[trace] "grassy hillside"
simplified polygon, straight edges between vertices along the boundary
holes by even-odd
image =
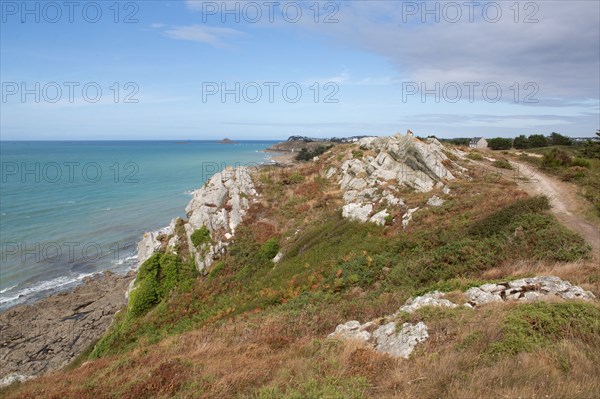
[[[112,327],[80,366],[5,389],[1,395],[8,398],[188,398],[239,397],[243,398],[520,397],[593,397],[600,389],[600,309],[597,303],[565,302],[490,305],[478,310],[424,308],[405,318],[428,322],[430,337],[408,360],[396,359],[349,342],[325,339],[339,323],[354,319],[364,322],[396,311],[409,297],[435,289],[450,292],[458,298],[465,289],[486,282],[552,272],[600,295],[600,275],[585,241],[556,222],[545,197],[529,197],[513,183],[474,170],[472,179],[450,183],[451,197],[440,207],[423,207],[432,193],[403,192],[402,197],[409,208],[421,206],[406,230],[402,228],[399,208],[383,226],[350,222],[340,217],[341,193],[336,183],[322,178],[328,168],[356,155],[356,146],[339,145],[316,161],[288,169],[265,168],[253,176],[262,198],[250,210],[226,256],[214,265],[207,276],[196,277],[186,260],[158,253],[143,265],[129,307],[121,312]],[[285,254],[276,266],[269,260],[278,248]]]

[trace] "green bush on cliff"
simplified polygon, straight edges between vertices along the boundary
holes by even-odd
[[[184,265],[176,255],[172,254],[162,254],[156,253],[140,266],[134,289],[131,293],[129,302],[128,315],[131,318],[136,318],[144,314],[156,305],[172,291],[176,286],[184,286],[189,287],[189,282],[195,278],[197,273],[193,264],[188,265]]]
[[[201,245],[210,241],[210,232],[206,226],[202,226],[201,228],[195,230],[190,237],[194,247],[198,248]]]
[[[277,254],[279,251],[279,246],[276,238],[273,237],[265,242],[260,248],[259,252],[261,257],[266,260],[270,260],[274,258]]]

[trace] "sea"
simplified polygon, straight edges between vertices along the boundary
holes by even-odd
[[[57,292],[72,289],[86,277],[107,270],[124,274],[136,266],[136,247],[144,232],[161,230],[175,217],[185,217],[185,209],[194,190],[200,188],[212,175],[228,166],[257,166],[269,162],[268,155],[262,152],[276,141],[241,141],[230,144],[222,144],[216,141],[0,141],[0,312],[18,304],[30,303]]]

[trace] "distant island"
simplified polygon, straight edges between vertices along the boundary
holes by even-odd
[[[221,140],[217,143],[224,144],[235,144],[236,142],[227,138],[225,138]]]

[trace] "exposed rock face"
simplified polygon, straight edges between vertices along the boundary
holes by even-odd
[[[157,231],[144,233],[142,239],[138,242],[137,249],[137,266],[138,268],[157,251],[160,249],[163,244],[159,239],[163,236],[171,236],[174,232],[177,218],[171,220],[170,225]],[[173,236],[168,244],[171,248],[176,244],[177,237]]]
[[[443,205],[445,201],[439,197],[435,195],[434,195],[427,201],[427,205],[435,207],[438,207]]]
[[[458,306],[451,301],[442,298],[444,294],[438,291],[435,291],[430,293],[410,299],[399,310],[403,312],[411,313],[425,306],[435,306],[448,307],[453,308]]]
[[[359,144],[362,148],[375,151],[378,155],[373,159],[368,159],[364,169],[372,179],[383,181],[395,179],[399,183],[416,190],[425,192],[432,190],[436,183],[444,179],[451,181],[454,177],[442,162],[448,159],[442,151],[443,147],[441,143],[435,139],[429,139],[425,142],[421,141],[410,136],[395,135],[390,137],[375,137],[360,139]]]
[[[216,174],[201,188],[195,191],[192,199],[186,208],[188,222],[185,227],[189,247],[194,256],[198,270],[203,271],[207,268],[224,252],[229,240],[235,233],[236,227],[240,224],[252,201],[257,195],[248,168],[241,167],[237,168],[228,168]],[[211,237],[211,242],[200,246],[200,248],[195,248],[191,240],[191,235],[197,230],[204,226],[209,230]]]
[[[61,368],[69,363],[74,358],[102,335],[112,322],[113,315],[126,304],[124,293],[134,275],[119,276],[109,272],[84,279],[84,284],[78,287],[72,292],[56,294],[33,304],[14,307],[0,314],[0,384],[24,379]]]
[[[495,284],[485,284],[479,287],[473,287],[466,291],[467,296],[471,305],[480,305],[492,302],[509,301],[522,301],[543,300],[555,296],[559,297],[566,300],[578,299],[585,300],[593,300],[595,297],[592,293],[559,278],[555,276],[540,276],[536,277],[520,279],[507,282],[503,282]]]
[[[240,224],[252,201],[257,195],[248,168],[244,167],[228,168],[216,174],[201,188],[193,192],[191,201],[186,208],[188,220],[184,226],[185,232],[185,237],[180,237],[174,234],[177,219],[173,219],[169,227],[156,232],[145,233],[142,239],[138,244],[138,266],[149,258],[152,254],[160,249],[163,243],[157,239],[162,235],[171,236],[166,247],[171,251],[175,252],[180,239],[186,240],[191,253],[194,257],[198,271],[205,271],[217,259],[223,254],[229,242],[233,238],[236,227]],[[192,233],[205,226],[210,233],[210,240],[196,248],[191,239]]]
[[[399,332],[396,332],[396,323],[391,322],[382,326],[373,332],[373,336],[376,342],[375,350],[382,352],[387,353],[393,356],[401,357],[407,359],[413,351],[417,343],[424,341],[429,337],[427,327],[424,322],[418,322],[417,324],[403,323]]]
[[[365,222],[369,220],[369,216],[373,209],[373,204],[368,204],[362,205],[359,203],[351,203],[343,206],[342,213],[343,217],[352,220],[360,221],[361,222]]]
[[[395,321],[389,322],[383,325],[377,326],[376,322],[369,322],[362,325],[357,321],[351,321],[337,326],[335,332],[327,336],[330,338],[355,339],[373,347],[377,351],[389,354],[393,356],[408,358],[414,349],[417,343],[424,341],[428,336],[427,327],[422,321],[416,324],[404,323],[398,332]]]
[[[409,299],[395,314],[362,324],[355,320],[338,325],[333,333],[328,338],[351,339],[360,341],[374,348],[375,350],[399,357],[408,358],[418,343],[426,340],[429,336],[426,324],[421,321],[415,324],[405,323],[398,329],[397,320],[401,312],[412,313],[425,306],[433,306],[455,308],[459,306],[444,297],[444,293],[436,291]],[[553,296],[557,296],[567,300],[574,299],[591,300],[595,298],[593,294],[555,276],[541,276],[494,284],[487,284],[471,288],[465,293],[470,301],[464,305],[470,308],[492,302],[501,302],[511,300],[527,301],[548,299]]]
[[[412,219],[413,214],[420,208],[418,207],[414,208],[412,208],[407,210],[405,214],[403,215],[402,220],[402,225],[404,229],[406,229]]]
[[[371,217],[369,220],[371,222],[381,226],[385,225],[387,219],[389,215],[387,211],[388,210],[382,210]]]
[[[368,221],[382,225],[385,221],[382,211],[388,214],[387,207],[395,207],[404,205],[403,201],[391,191],[403,187],[407,187],[424,192],[432,190],[435,186],[443,180],[451,180],[455,178],[442,162],[448,159],[442,151],[443,146],[436,139],[429,139],[423,142],[410,136],[395,135],[390,137],[371,137],[361,139],[358,143],[363,150],[370,150],[376,153],[375,157],[368,155],[361,159],[353,159],[345,161],[341,168],[340,186],[344,193],[344,217],[363,222]],[[332,168],[325,173],[327,178],[334,176],[338,172]],[[383,188],[383,184],[387,184],[387,188]],[[375,212],[378,217],[372,217]],[[369,214],[365,214],[369,208]]]
[[[283,254],[282,252],[278,252],[274,258],[273,257],[272,262],[276,264],[280,262],[279,261],[283,258]]]

